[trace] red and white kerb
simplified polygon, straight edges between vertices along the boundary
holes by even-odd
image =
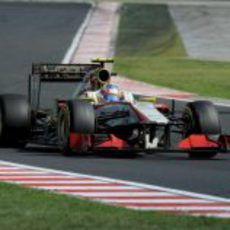
[[[83,198],[119,206],[132,209],[157,211],[165,213],[182,213],[186,214],[210,216],[225,218],[230,218],[230,199],[226,199],[217,197],[171,189],[162,187],[143,184],[126,181],[110,179],[106,178],[87,175],[47,169],[0,161],[0,181],[5,182],[14,183],[22,186],[39,189],[46,190],[57,193],[68,194],[77,198]]]

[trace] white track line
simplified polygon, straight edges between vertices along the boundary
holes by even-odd
[[[81,26],[77,31],[73,40],[62,61],[63,64],[68,64],[72,62],[72,59],[78,47],[82,37],[88,24],[89,23],[93,13],[95,9],[95,7],[93,3],[92,2],[92,7],[87,14],[84,20],[84,21]]]
[[[117,23],[117,13],[119,9],[120,4],[116,2],[99,2],[96,6],[91,18],[90,22],[85,30],[81,40],[77,49],[73,57],[71,62],[76,63],[83,63],[90,62],[91,59],[97,57],[109,57],[112,53],[114,42],[114,38],[115,34],[112,32],[116,29]]]
[[[64,185],[53,186],[35,185],[31,185],[28,187],[38,187],[42,189],[49,190],[72,190],[76,192],[77,191],[81,192],[81,190],[93,191],[97,190],[101,190],[105,192],[110,191],[122,191],[124,190],[128,192],[130,190],[134,190],[138,191],[139,189],[140,188],[133,189],[135,188],[124,186],[119,186],[121,187],[115,186],[70,186],[66,185],[62,184]]]
[[[137,208],[136,206],[132,207],[135,209],[146,210],[167,211],[204,211],[204,213],[210,211],[214,211],[216,212],[223,211],[227,212],[224,214],[229,214],[230,216],[230,207],[205,207],[201,206],[189,207],[181,207],[177,208],[173,207],[156,207],[156,204],[155,204],[151,207],[139,207]]]
[[[174,199],[159,199],[155,200],[151,199],[139,199],[131,200],[127,199],[127,200],[114,199],[109,199],[105,198],[107,199],[99,199],[99,201],[102,200],[103,202],[114,203],[120,203],[120,204],[124,203],[128,203],[133,204],[131,203],[148,204],[159,204],[163,203],[172,204],[191,204],[189,203],[195,204],[213,203],[212,201],[203,200],[185,199],[176,200]]]
[[[67,180],[58,181],[54,180],[46,181],[42,181],[38,179],[36,181],[32,181],[24,180],[26,181],[20,180],[15,181],[14,179],[15,183],[20,183],[26,185],[34,184],[36,186],[40,186],[40,184],[44,184],[42,185],[49,184],[63,185],[68,184],[79,185],[83,185],[85,186],[86,184],[91,185],[95,185],[100,184],[109,185],[109,183],[107,182],[102,181],[98,181],[92,180],[90,183],[88,180],[78,181],[73,181],[75,180],[71,181]],[[12,181],[8,179],[9,180],[5,180],[6,182],[8,181]],[[1,177],[0,179],[1,181]]]
[[[175,194],[173,194],[162,192],[148,192],[150,191],[142,192],[144,191],[140,192],[136,191],[136,192],[115,192],[111,192],[109,193],[104,191],[102,192],[94,192],[96,191],[88,192],[90,191],[82,193],[80,192],[71,192],[71,195],[75,195],[76,196],[81,195],[85,196],[89,198],[98,198],[100,197],[102,199],[110,197],[118,198],[123,197],[131,198],[134,197],[147,197],[151,196],[155,198],[162,198],[170,196],[174,196],[176,198],[179,196]]]

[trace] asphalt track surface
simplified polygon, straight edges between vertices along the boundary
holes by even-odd
[[[98,155],[93,154],[84,156],[67,157],[63,157],[56,149],[45,148],[34,148],[20,149],[4,148],[0,149],[0,159],[9,161],[54,169],[58,169],[68,171],[128,180],[185,190],[230,198],[230,186],[229,182],[230,174],[230,155],[223,155],[219,154],[215,159],[209,160],[189,160],[186,154],[174,153],[160,153],[152,155],[129,157],[120,156]],[[57,62],[61,61],[70,42],[76,30],[87,11],[87,7],[82,5],[76,6],[62,5],[60,8],[54,5],[45,4],[43,5],[13,5],[0,4],[0,23],[1,27],[0,46],[0,67],[1,71],[0,86],[0,93],[11,92],[24,92],[26,85],[25,83],[27,74],[31,66],[31,62],[38,61],[53,61]],[[230,133],[230,108],[219,107],[223,131]],[[181,111],[184,103],[177,103],[176,110]],[[69,91],[63,87],[62,91]]]
[[[0,2],[0,59],[1,65],[0,71],[1,79],[0,83],[1,93],[7,93],[11,92],[16,93],[25,93],[27,89],[27,83],[28,75],[31,70],[31,64],[39,62],[61,62],[67,49],[68,49],[77,30],[81,24],[90,6],[89,4],[71,4],[35,3],[4,3]]]

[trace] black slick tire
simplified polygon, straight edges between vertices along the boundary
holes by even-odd
[[[215,107],[212,102],[206,101],[194,101],[196,102],[191,102],[187,104],[185,110],[183,114],[183,118],[185,126],[184,131],[184,137],[187,137],[192,134],[203,134],[207,136],[213,137],[218,136],[221,134],[221,127],[218,113]],[[210,151],[204,152],[205,151],[199,152],[200,151],[196,152],[189,152],[189,157],[191,158],[206,159],[213,158],[217,153],[217,151],[209,152]]]
[[[70,147],[69,139],[70,133],[83,134],[91,134],[95,133],[95,112],[93,107],[94,106],[89,103],[83,101],[77,100],[70,100],[66,102],[66,103],[60,110],[58,116],[58,136],[59,148],[62,153],[67,156],[70,156],[76,154],[76,153],[81,154],[83,150],[72,150]]]
[[[90,103],[78,100],[72,100],[68,101],[68,106],[70,113],[70,123],[71,123],[70,127],[72,132],[84,134],[91,134],[95,133],[95,112],[92,104],[90,104]]]
[[[4,95],[0,95],[0,141],[1,145],[5,145],[9,146],[14,145],[22,146],[27,140],[30,136],[31,122],[31,115],[30,106],[26,96],[22,95],[10,94],[6,94]]]

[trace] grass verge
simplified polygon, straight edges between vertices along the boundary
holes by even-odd
[[[59,195],[41,191],[34,190],[0,182],[0,202],[1,206],[0,213],[0,229],[4,230],[8,229],[13,230],[18,230],[31,229],[29,230],[50,229],[60,230],[67,229],[101,229],[99,230],[108,229],[139,229],[164,229],[162,230],[173,229],[197,229],[195,230],[216,229],[221,230],[228,229],[230,223],[230,219],[219,219],[200,217],[192,217],[190,216],[162,214],[151,212],[140,212],[117,207],[109,206],[98,203],[81,200],[63,195]]]
[[[186,57],[183,44],[178,34],[175,26],[171,18],[166,5],[148,5],[124,4],[121,12],[121,19],[117,44],[117,49],[115,70],[121,74],[130,78],[147,82],[153,84],[196,93],[206,96],[230,98],[230,80],[230,63],[225,63],[210,61],[191,60]]]

